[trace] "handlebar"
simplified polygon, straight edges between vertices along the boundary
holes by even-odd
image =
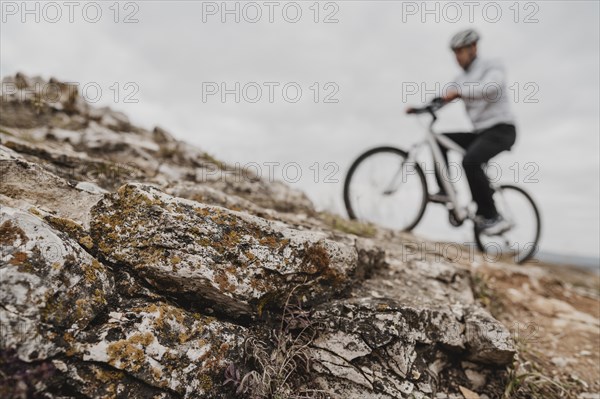
[[[422,107],[415,108],[411,108],[407,109],[406,114],[414,114],[416,115],[418,114],[429,113],[434,119],[438,119],[434,113],[448,103],[440,97],[435,97],[437,98],[432,99],[430,103]]]

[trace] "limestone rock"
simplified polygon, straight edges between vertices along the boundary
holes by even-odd
[[[29,162],[5,147],[0,146],[0,171],[2,175],[2,183],[0,187],[0,194],[13,199],[24,201],[48,213],[77,222],[86,227],[89,223],[89,210],[95,203],[101,199],[102,195],[83,189],[74,187],[63,179],[49,172],[37,164]]]
[[[515,353],[514,345],[509,331],[483,309],[474,307],[467,313],[465,318],[467,342],[470,352],[470,358],[476,361],[498,365],[506,365],[512,361]]]
[[[108,320],[98,328],[80,335],[71,350],[86,362],[91,361],[106,364],[154,387],[175,392],[186,398],[204,397],[209,398],[215,397],[219,394],[223,378],[223,371],[231,361],[238,356],[237,351],[243,340],[244,328],[209,317],[183,310],[177,307],[161,301],[150,303],[140,300],[128,300],[108,314]]]
[[[269,302],[280,306],[288,293],[297,285],[303,285],[297,292],[306,305],[323,301],[348,288],[357,269],[357,251],[352,243],[342,243],[330,240],[326,234],[306,232],[290,229],[284,223],[272,222],[246,214],[170,196],[151,186],[136,184],[122,186],[114,195],[103,198],[92,210],[91,235],[101,255],[111,263],[128,266],[162,292],[173,293],[216,306],[221,311],[235,317],[246,316],[260,311]]]
[[[86,327],[106,305],[114,289],[114,281],[105,267],[64,234],[57,232],[37,217],[3,205],[0,211],[0,223],[2,256],[0,270],[2,289],[0,293],[0,316],[2,327],[2,349],[15,349],[20,359],[27,361],[47,358],[65,350],[63,333],[75,335]]]
[[[290,384],[279,392],[319,389],[331,398],[461,397],[459,387],[493,397],[489,384],[500,379],[516,351],[508,330],[475,302],[470,271],[417,237],[372,226],[358,228],[336,216],[317,212],[305,194],[281,182],[271,181],[250,170],[221,162],[197,147],[178,140],[160,127],[151,131],[133,125],[124,114],[112,109],[89,106],[70,84],[19,74],[4,79],[0,104],[0,279],[2,286],[0,293],[0,397],[43,397],[220,398],[245,397],[272,391],[272,384]],[[562,321],[593,328],[598,324],[573,311],[566,302],[537,300],[526,306],[562,316]],[[299,331],[311,331],[313,339],[303,343],[304,356],[285,363]],[[272,375],[275,365],[303,363],[291,371],[285,383]],[[51,86],[57,95],[47,99],[38,88]],[[258,348],[263,360],[248,355]]]

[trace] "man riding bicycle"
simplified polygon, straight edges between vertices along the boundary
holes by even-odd
[[[451,38],[450,46],[454,53],[457,61],[463,71],[457,78],[454,85],[441,99],[446,103],[460,98],[464,103],[467,113],[474,127],[474,132],[448,133],[443,134],[467,150],[462,162],[474,201],[477,205],[476,221],[484,234],[492,235],[500,234],[510,228],[509,223],[502,218],[495,206],[489,180],[483,168],[488,161],[502,151],[509,150],[515,142],[516,132],[513,115],[510,110],[504,70],[501,64],[493,60],[482,59],[477,56],[477,43],[480,37],[476,31],[469,29],[457,33]],[[442,176],[436,166],[436,178],[441,191],[430,196],[431,201],[443,203],[450,202],[441,182]],[[442,152],[447,164],[447,150],[442,147]]]

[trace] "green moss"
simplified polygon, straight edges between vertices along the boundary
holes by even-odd
[[[207,153],[204,153],[202,158],[207,161],[215,165],[220,169],[222,170],[226,170],[227,167],[225,163],[217,159],[213,156]]]
[[[88,312],[90,306],[89,305],[88,300],[84,299],[78,299],[75,304],[76,306],[75,311],[76,317],[79,321],[80,320],[85,318]]]
[[[84,230],[82,226],[74,221],[70,219],[57,217],[53,216],[47,216],[45,219],[49,224],[58,230],[64,232],[70,237],[78,241],[80,237],[84,236]]]
[[[239,234],[236,231],[232,230],[226,234],[224,234],[222,241],[223,245],[226,247],[231,248],[235,248],[239,243],[241,238]]]
[[[258,301],[256,308],[258,314],[260,318],[265,308],[270,302],[277,303],[276,298],[277,300],[277,296],[273,291],[262,296]]]
[[[385,303],[378,303],[376,307],[377,311],[385,311],[389,309],[389,305]]]
[[[376,229],[373,225],[353,220],[345,219],[339,216],[327,213],[320,213],[318,216],[321,220],[327,224],[330,228],[346,233],[364,237],[374,237],[376,233]]]
[[[93,259],[91,264],[82,264],[82,268],[84,275],[85,280],[88,284],[92,284],[96,282],[98,278],[98,275],[104,273],[104,267],[97,260]]]
[[[62,338],[66,345],[67,348],[65,354],[69,357],[73,356],[77,354],[76,344],[77,342],[72,333],[68,332],[64,332]]]
[[[490,278],[484,274],[478,273],[473,273],[470,280],[472,289],[476,300],[492,314],[496,318],[500,318],[501,315],[505,313],[503,302],[496,291],[491,286]]]
[[[201,374],[198,378],[200,382],[200,385],[203,391],[206,392],[210,391],[213,387],[213,382],[210,376],[209,376],[205,374]]]
[[[147,306],[134,308],[134,311],[139,312],[158,313],[158,315],[154,321],[154,326],[160,329],[164,328],[167,320],[171,319],[181,325],[185,325],[185,316],[184,312],[180,309],[175,307],[164,304],[157,304],[153,303]]]
[[[97,379],[104,383],[109,383],[122,381],[124,377],[124,372],[120,371],[105,370],[99,367],[94,369],[94,373]]]
[[[196,242],[200,245],[204,247],[210,247],[212,243],[212,242],[209,238],[205,237],[202,237],[196,240]]]
[[[44,296],[45,303],[40,312],[42,322],[58,325],[62,325],[70,316],[73,309],[67,303],[62,295],[53,296],[53,292],[47,291]]]
[[[96,289],[94,292],[93,299],[94,303],[98,304],[98,305],[102,306],[107,304],[107,301],[104,294],[101,289]]]
[[[143,347],[147,347],[148,346],[153,342],[155,338],[154,335],[149,332],[145,332],[147,333],[137,333],[131,336],[131,337],[127,340],[133,344],[139,344]]]
[[[107,350],[109,364],[115,367],[121,368],[134,371],[138,371],[143,365],[145,358],[144,351],[134,344],[126,340],[120,340],[120,341],[110,344]]]
[[[93,243],[92,239],[89,235],[85,235],[85,236],[80,238],[79,241],[79,243],[88,249],[92,249],[93,247]]]
[[[0,133],[1,133],[11,136],[15,137],[14,136],[14,134],[7,130],[3,128],[0,128]]]

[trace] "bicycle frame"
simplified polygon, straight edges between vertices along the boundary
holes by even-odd
[[[432,118],[427,129],[424,139],[413,145],[407,151],[393,146],[384,146],[373,148],[360,155],[352,164],[344,182],[344,202],[350,218],[378,223],[383,221],[385,225],[398,226],[397,221],[402,222],[401,228],[407,232],[415,228],[423,216],[428,202],[444,203],[449,213],[449,223],[455,227],[461,226],[466,219],[471,220],[477,246],[483,253],[490,246],[501,256],[508,254],[518,256],[517,262],[521,263],[531,257],[536,251],[540,235],[540,217],[538,208],[530,195],[522,189],[513,185],[490,182],[490,187],[494,192],[494,202],[501,217],[508,225],[496,230],[486,230],[486,225],[481,223],[476,214],[476,204],[472,201],[467,204],[458,201],[458,186],[456,182],[446,178],[439,179],[439,186],[447,193],[448,199],[438,199],[430,195],[425,174],[417,162],[423,161],[420,151],[423,147],[428,147],[433,159],[436,173],[444,177],[447,170],[445,151],[452,150],[464,157],[468,151],[442,133],[436,133],[433,128],[437,118],[435,112],[446,104],[442,98],[436,98],[423,107],[407,108],[407,114],[429,114]],[[402,189],[410,195],[418,194],[416,213],[412,219],[408,219],[413,214],[400,211],[398,215],[385,211],[395,207],[396,202],[404,198],[400,196],[391,198],[383,204],[379,204],[380,197],[393,195]],[[380,153],[385,157],[376,159],[392,160],[392,165],[382,163],[386,173],[380,173],[372,167],[365,169],[367,178],[365,182],[354,183],[353,177],[357,169]],[[527,207],[526,211],[533,211],[533,218],[525,225],[520,219],[522,214],[514,212],[511,198],[519,199],[518,203]],[[523,232],[515,231],[514,227],[524,227]],[[361,204],[362,196],[366,191],[365,199]],[[528,243],[523,239],[534,238]],[[506,235],[510,230],[516,234]],[[402,220],[391,220],[399,216]],[[355,193],[354,187],[360,190]],[[394,173],[390,177],[387,172]],[[525,232],[530,236],[522,236]],[[524,247],[520,247],[524,243],[528,244]],[[368,172],[377,177],[369,176]]]
[[[446,164],[440,145],[447,149],[452,150],[464,156],[466,152],[466,150],[447,137],[442,134],[434,132],[433,126],[437,119],[436,115],[432,113],[432,119],[428,127],[425,140],[413,146],[409,151],[409,155],[406,162],[416,162],[417,149],[422,146],[427,145],[430,149],[433,157],[435,169],[439,176],[443,176],[441,166]],[[470,214],[468,207],[461,207],[459,203],[454,185],[449,180],[441,178],[442,185],[445,191],[448,195],[450,199],[449,208],[454,211],[455,217],[458,221],[463,221],[466,219],[473,219],[474,216]]]

